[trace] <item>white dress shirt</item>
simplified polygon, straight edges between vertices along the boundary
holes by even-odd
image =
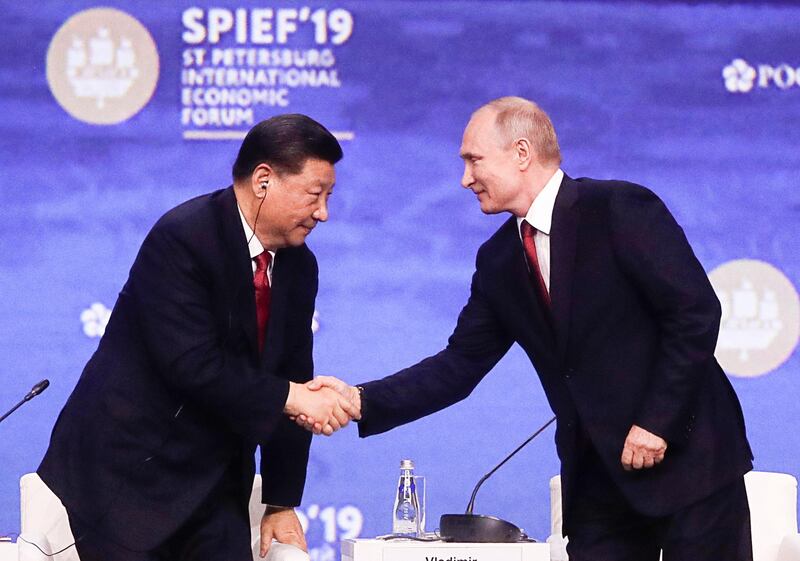
[[[518,232],[521,239],[521,224],[524,219],[535,228],[534,239],[539,266],[546,288],[550,293],[550,234],[554,204],[565,173],[559,168],[547,182],[542,190],[535,198],[524,218],[517,217]]]
[[[264,248],[257,236],[253,235],[254,233],[252,229],[248,224],[240,208],[237,204],[246,240],[249,240],[248,246],[253,274],[255,276],[256,266],[255,257],[268,250]],[[276,255],[275,251],[269,251],[271,258],[267,273],[268,281],[271,287],[272,281],[272,273]]]

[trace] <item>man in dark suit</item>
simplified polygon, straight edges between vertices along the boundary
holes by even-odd
[[[335,181],[334,164],[343,156],[338,142],[322,125],[303,115],[281,115],[258,124],[246,135],[233,168],[233,186],[187,201],[164,215],[146,236],[118,299],[105,334],[58,419],[38,473],[65,505],[81,561],[140,560],[252,561],[248,504],[255,470],[254,450],[260,444],[265,512],[261,524],[262,556],[273,538],[306,549],[301,526],[292,507],[299,504],[305,482],[310,436],[287,418],[302,413],[320,415],[328,432],[345,424],[354,411],[349,403],[335,392],[317,395],[303,386],[313,375],[311,324],[318,284],[316,259],[304,242],[311,229],[328,218],[327,201]]]
[[[549,117],[533,103],[520,98],[500,98],[475,111],[465,130],[461,151],[465,166],[462,185],[476,194],[483,213],[511,212],[512,216],[478,251],[470,296],[444,351],[396,374],[361,386],[360,436],[373,435],[414,420],[464,399],[516,341],[525,350],[538,374],[557,419],[556,445],[562,463],[563,515],[571,561],[604,560],[656,561],[663,547],[664,561],[751,560],[749,514],[742,475],[753,467],[741,410],[733,389],[714,357],[721,308],[705,273],[680,228],[659,198],[646,188],[626,182],[571,179],[560,170],[560,150]],[[312,381],[312,388],[330,386],[358,401],[359,392],[335,379]],[[312,420],[300,418],[309,428]]]

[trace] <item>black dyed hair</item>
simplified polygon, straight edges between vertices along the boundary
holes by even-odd
[[[335,164],[343,157],[342,149],[335,137],[322,125],[309,117],[301,114],[285,114],[273,117],[256,124],[247,134],[240,148],[232,169],[233,179],[238,180],[249,178],[259,164],[266,163],[275,168],[278,173],[296,174],[301,171],[307,159],[318,159]]]

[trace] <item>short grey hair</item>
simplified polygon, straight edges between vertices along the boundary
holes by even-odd
[[[556,134],[552,123],[549,117],[536,103],[520,97],[508,96],[493,100],[481,107],[478,111],[488,108],[493,109],[496,113],[496,124],[503,143],[508,146],[520,138],[525,138],[530,141],[538,157],[540,163],[560,165],[562,159]]]

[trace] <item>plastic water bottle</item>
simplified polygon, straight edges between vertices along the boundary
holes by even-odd
[[[419,503],[414,478],[414,466],[411,460],[405,459],[400,462],[400,474],[394,506],[393,513],[393,523],[392,530],[393,534],[399,535],[416,536],[419,531]]]

